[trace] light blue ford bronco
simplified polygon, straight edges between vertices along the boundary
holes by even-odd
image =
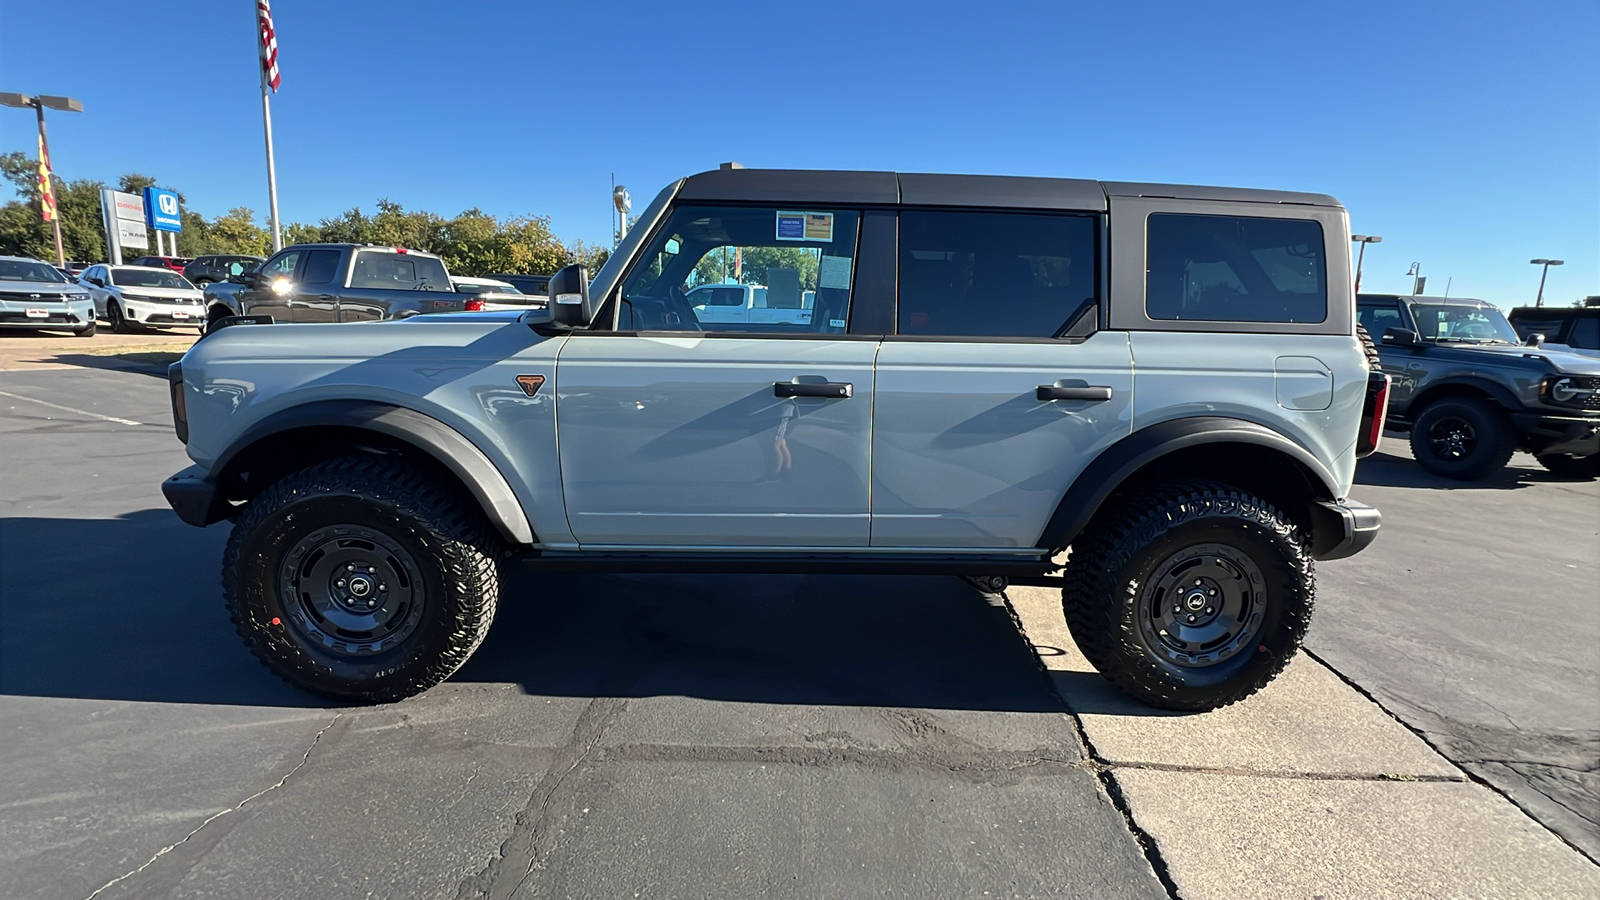
[[[273,671],[301,688],[346,701],[394,701],[448,678],[481,643],[500,600],[500,569],[615,571],[951,573],[998,591],[1006,582],[1059,585],[1067,623],[1086,656],[1118,687],[1155,706],[1196,711],[1238,701],[1271,680],[1299,648],[1313,610],[1315,562],[1357,553],[1378,533],[1378,512],[1348,499],[1357,458],[1376,447],[1388,388],[1356,329],[1346,212],[1327,195],[1043,178],[745,169],[730,165],[668,185],[593,279],[573,265],[552,277],[549,305],[525,312],[434,315],[401,322],[313,325],[223,323],[170,368],[175,424],[195,464],[163,485],[172,507],[189,524],[234,523],[222,565],[226,604],[245,643]],[[766,305],[812,313],[757,322],[705,322],[687,296],[703,285],[766,285]]]

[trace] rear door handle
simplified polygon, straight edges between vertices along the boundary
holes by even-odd
[[[832,398],[837,399],[853,397],[853,385],[849,383],[808,383],[776,382],[774,386],[774,395],[779,398],[809,397]]]
[[[1036,396],[1039,401],[1068,400],[1074,400],[1098,402],[1110,400],[1113,394],[1113,389],[1109,386],[1098,386],[1064,387],[1052,385],[1041,385],[1037,387]]]

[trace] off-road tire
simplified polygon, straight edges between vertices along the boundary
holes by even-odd
[[[1381,361],[1376,344],[1368,331],[1361,325],[1357,323],[1356,328],[1357,336],[1363,348],[1369,370],[1373,372],[1381,372]]]
[[[1063,608],[1069,629],[1085,657],[1114,685],[1144,703],[1169,710],[1203,711],[1234,703],[1258,691],[1280,673],[1302,644],[1315,601],[1314,565],[1307,536],[1294,522],[1260,498],[1218,482],[1184,481],[1156,484],[1116,499],[1098,513],[1074,545],[1065,569]],[[1238,635],[1245,643],[1213,661],[1182,666],[1152,638],[1152,609],[1177,599],[1153,594],[1165,573],[1160,570],[1176,555],[1207,552],[1247,556],[1260,578],[1248,601],[1259,625]]]
[[[1510,420],[1502,410],[1487,401],[1471,398],[1447,398],[1430,404],[1415,417],[1410,433],[1410,444],[1414,458],[1426,470],[1439,476],[1460,480],[1481,479],[1503,468],[1509,461],[1515,449],[1516,435]],[[1463,434],[1470,434],[1470,446],[1459,457],[1438,449],[1440,436],[1453,428],[1461,428]]]
[[[1560,477],[1578,480],[1600,478],[1600,454],[1585,456],[1575,456],[1567,454],[1545,454],[1534,457],[1547,471]]]
[[[372,703],[396,701],[420,693],[446,679],[466,661],[486,636],[496,609],[499,579],[496,557],[500,543],[473,500],[442,475],[392,457],[355,456],[326,461],[284,477],[253,499],[235,525],[223,555],[222,591],[235,628],[253,654],[272,671],[294,686],[339,701]],[[417,577],[402,580],[420,609],[411,616],[411,631],[358,653],[329,646],[329,635],[338,631],[308,606],[309,594],[285,595],[285,586],[310,570],[315,551],[289,559],[310,541],[347,541],[356,546],[367,538],[380,557],[385,551],[377,541],[386,541],[407,558]]]

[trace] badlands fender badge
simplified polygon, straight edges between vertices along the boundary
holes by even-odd
[[[515,380],[527,396],[532,397],[536,395],[545,380],[544,375],[518,375]]]

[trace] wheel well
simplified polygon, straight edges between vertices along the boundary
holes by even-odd
[[[263,437],[235,454],[215,476],[223,498],[234,503],[248,502],[282,477],[328,459],[361,454],[399,457],[433,471],[446,483],[454,485],[460,492],[462,501],[478,506],[462,479],[426,451],[397,437],[351,426],[318,425],[280,431]]]
[[[1406,408],[1406,420],[1414,421],[1419,413],[1429,405],[1444,399],[1469,399],[1487,401],[1497,408],[1503,407],[1501,400],[1489,391],[1481,387],[1465,383],[1450,383],[1429,388],[1419,395],[1411,399]]]
[[[1129,475],[1106,499],[1107,503],[1144,486],[1161,481],[1200,479],[1219,481],[1255,495],[1273,505],[1309,533],[1313,523],[1312,504],[1319,500],[1334,500],[1319,478],[1297,460],[1272,448],[1251,443],[1215,442],[1182,448],[1151,461]]]

